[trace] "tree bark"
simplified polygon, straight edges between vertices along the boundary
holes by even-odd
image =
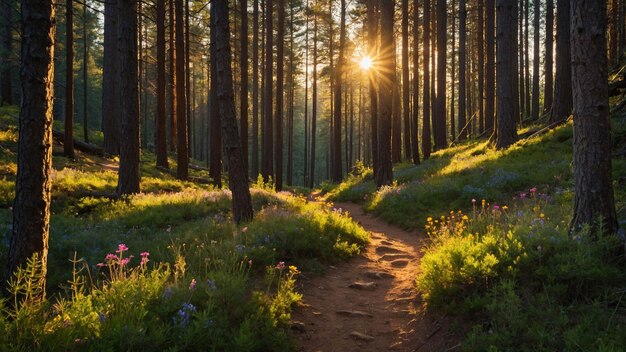
[[[294,106],[295,84],[295,66],[294,43],[294,5],[291,1],[289,5],[290,11],[290,28],[289,66],[288,80],[289,78],[288,92],[289,96],[288,100],[287,123],[288,134],[287,139],[287,179],[286,181],[289,186],[293,185],[293,171],[294,167],[293,163],[294,147]]]
[[[500,0],[496,0],[497,38],[497,64],[496,68],[497,90],[497,133],[495,146],[499,149],[503,149],[507,148],[517,140],[516,123],[516,117],[519,116],[519,102],[518,97],[515,91],[515,86],[519,83],[515,80],[518,76],[515,67],[515,62],[517,59],[516,31],[517,17],[517,3],[514,1]]]
[[[484,127],[486,132],[490,133],[494,131],[495,117],[495,44],[495,7],[494,0],[485,0],[485,50],[486,54],[485,75],[485,104]]]
[[[597,235],[599,230],[606,234],[613,234],[617,229],[617,222],[611,175],[611,142],[608,89],[607,51],[605,38],[606,24],[606,3],[601,1],[590,1],[574,0],[572,4],[571,38],[572,42],[572,82],[574,107],[574,215],[570,230],[579,231],[585,223],[591,226],[593,236]]]
[[[64,130],[65,132],[64,155],[70,158],[74,158],[73,135],[74,113],[74,50],[73,9],[73,0],[66,0],[66,80],[65,109]]]
[[[393,33],[394,1],[390,0],[380,2],[380,40],[381,46],[379,67],[380,65],[379,97],[380,107],[378,125],[378,133],[379,171],[375,178],[377,187],[381,187],[385,185],[390,185],[393,181],[391,154],[391,125],[393,97],[393,87],[395,83],[395,54],[393,40],[394,40]]]
[[[437,0],[437,92],[434,124],[435,150],[445,149],[447,147],[446,120],[446,86],[447,50],[447,0]]]
[[[248,4],[247,0],[240,0],[241,14],[241,31],[240,35],[241,47],[240,63],[241,75],[240,111],[240,121],[241,141],[245,168],[247,174],[248,166],[248,90],[249,92],[248,83],[248,57]]]
[[[340,19],[340,32],[339,55],[336,67],[334,69],[334,100],[333,123],[333,137],[332,164],[332,176],[331,178],[333,182],[341,182],[342,178],[342,153],[341,149],[342,145],[341,129],[342,123],[342,92],[343,84],[342,80],[343,76],[344,54],[346,35],[345,21],[346,13],[346,0],[341,0]]]
[[[41,298],[45,298],[45,282],[46,278],[51,194],[53,98],[54,67],[53,63],[55,30],[55,9],[52,1],[34,0],[21,0],[22,33],[21,40],[21,66],[20,73],[22,97],[20,107],[20,111],[16,189],[16,194],[13,206],[13,221],[10,239],[6,278],[11,277],[15,270],[35,255],[41,265],[40,280],[37,284],[41,289]]]
[[[538,0],[535,0],[534,9],[534,19],[533,23],[534,31],[533,66],[533,77],[532,100],[532,107],[531,118],[536,121],[539,117],[539,93],[540,89],[539,84],[539,79],[540,55],[539,51],[540,43],[540,4]]]
[[[430,17],[431,11],[431,5],[430,0],[424,0],[423,27],[423,98],[423,113],[422,136],[422,149],[424,160],[429,159],[431,151],[431,95],[430,97],[431,88],[430,83],[431,79],[430,75],[431,71],[430,66],[430,31],[431,21]]]
[[[458,121],[460,132],[458,139],[463,140],[467,138],[466,120],[466,51],[466,39],[467,35],[466,24],[467,15],[466,0],[460,0],[459,19],[460,22],[459,27],[459,110]]]
[[[176,89],[177,111],[176,109],[177,129],[177,178],[181,180],[188,180],[188,174],[189,157],[188,144],[187,113],[187,95],[186,86],[187,80],[185,50],[185,39],[183,9],[183,0],[175,0],[175,31],[176,39],[175,43],[176,69],[176,74],[177,80]]]
[[[276,45],[277,49],[276,66],[276,84],[275,125],[276,129],[275,150],[275,187],[277,191],[281,191],[283,184],[283,133],[284,111],[284,49],[285,27],[285,0],[278,0],[278,4],[277,41]]]
[[[210,169],[209,174],[214,186],[220,188],[222,187],[221,178],[221,147],[222,143],[221,124],[221,118],[218,104],[217,89],[217,68],[216,64],[217,60],[217,46],[216,41],[217,29],[216,27],[217,15],[215,11],[216,6],[211,6],[210,19],[210,82],[210,145]]]
[[[258,139],[259,127],[259,49],[259,0],[253,0],[253,21],[252,58],[252,78],[253,82],[252,93],[252,146],[251,150],[252,156],[252,170],[251,174],[254,179],[259,175],[259,143]]]
[[[376,70],[374,69],[369,70],[370,111],[370,124],[371,146],[373,171],[375,178],[379,170],[378,155],[378,84]],[[377,40],[378,27],[377,20],[377,0],[367,0],[367,15],[368,37],[368,49],[370,58],[376,58],[378,53]]]
[[[546,0],[546,27],[545,31],[546,35],[545,42],[545,63],[544,74],[545,78],[544,87],[544,107],[543,109],[544,113],[549,113],[552,108],[554,86],[553,67],[554,64],[553,57],[554,29],[554,0]]]
[[[317,13],[313,12],[313,17],[313,47],[312,92],[312,106],[311,129],[310,163],[310,170],[309,187],[312,188],[315,184],[315,178],[316,142],[316,134],[317,112],[317,95],[318,91],[317,82],[318,38],[318,22]]]
[[[156,4],[157,50],[156,48],[157,62],[157,76],[156,99],[157,107],[155,143],[156,153],[156,166],[169,169],[167,154],[166,127],[166,80],[165,57],[165,0],[157,0]]]
[[[263,100],[264,108],[264,118],[262,122],[262,139],[263,143],[262,150],[262,174],[265,182],[268,182],[274,175],[274,162],[273,111],[273,76],[273,46],[273,0],[266,0],[266,14],[265,19],[266,23],[265,64],[265,91]]]
[[[557,0],[557,31],[556,54],[556,74],[554,96],[553,107],[550,120],[550,124],[564,120],[572,113],[572,104],[571,59],[570,30],[570,18],[569,14],[571,9],[570,0]]]
[[[178,135],[177,128],[177,107],[177,85],[179,77],[176,76],[176,66],[175,43],[175,26],[176,18],[174,5],[176,0],[169,0],[169,63],[170,83],[169,87],[170,107],[170,133],[169,146],[171,152],[175,152],[178,144],[177,139]]]
[[[484,0],[478,0],[477,13],[478,11],[477,18],[478,21],[476,26],[477,30],[477,46],[476,50],[477,60],[477,76],[478,80],[477,84],[478,88],[477,92],[478,112],[478,133],[474,127],[472,134],[476,134],[483,133],[484,129],[485,114],[484,103],[485,73],[485,67],[484,36]],[[476,118],[473,122],[475,128],[476,123]]]
[[[215,1],[212,5],[216,7],[214,14],[216,18],[215,23],[216,27],[216,48],[217,88],[218,103],[222,120],[221,126],[223,135],[223,150],[228,164],[229,186],[232,192],[232,205],[233,217],[236,223],[251,221],[253,217],[253,213],[244,156],[238,131],[234,99],[233,80],[231,65],[230,37],[228,19],[228,1]]]
[[[404,143],[405,157],[407,160],[411,159],[412,150],[411,145],[411,130],[410,107],[410,91],[409,62],[409,42],[408,38],[409,34],[409,25],[408,21],[409,15],[408,4],[409,0],[402,0],[402,21],[401,25],[402,31],[402,82],[403,86],[402,89],[403,107],[402,109],[404,125]]]
[[[413,0],[413,64],[413,105],[411,127],[410,135],[412,151],[411,152],[414,164],[416,165],[420,164],[419,145],[418,129],[419,111],[419,34],[419,0]]]
[[[118,33],[119,61],[120,103],[121,141],[119,175],[117,190],[118,195],[140,193],[140,164],[139,105],[138,78],[137,33],[137,0],[118,0]]]

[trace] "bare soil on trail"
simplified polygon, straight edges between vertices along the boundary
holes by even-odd
[[[370,214],[366,214],[359,205],[351,203],[336,203],[335,207],[349,212],[350,216],[370,233],[370,243],[360,255],[350,260],[328,268],[323,276],[299,279],[301,286],[299,290],[303,295],[303,301],[292,313],[292,335],[297,341],[299,351],[313,352],[322,351],[450,351],[459,350],[458,337],[451,331],[447,317],[427,312],[415,287],[415,277],[418,272],[422,237],[416,232],[408,232],[387,224]]]

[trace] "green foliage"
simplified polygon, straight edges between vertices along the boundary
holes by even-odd
[[[592,240],[592,236],[584,232],[570,235],[564,221],[570,209],[571,194],[567,192],[552,197],[539,193],[533,188],[514,201],[510,207],[476,202],[468,216],[458,212],[436,220],[428,217],[426,229],[431,241],[425,250],[416,282],[428,305],[464,314],[476,322],[465,341],[464,349],[470,351],[495,349],[505,351],[603,350],[618,349],[626,343],[626,317],[621,299],[626,276],[623,270],[623,259],[615,255],[623,244],[614,236]]]

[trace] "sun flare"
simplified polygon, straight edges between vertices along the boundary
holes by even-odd
[[[372,59],[369,57],[365,56],[363,57],[362,57],[359,63],[361,69],[365,70],[369,70],[372,66]]]

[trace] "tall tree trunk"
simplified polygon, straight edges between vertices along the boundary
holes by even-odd
[[[185,0],[185,7],[184,14],[185,12],[184,31],[184,54],[185,86],[185,100],[186,104],[185,113],[186,121],[185,136],[187,147],[187,164],[189,158],[192,157],[193,133],[192,123],[191,94],[191,80],[192,74],[190,68],[190,28],[189,30],[190,22],[190,17],[189,0]],[[182,20],[182,12],[181,14],[181,22]]]
[[[213,184],[216,187],[221,188],[221,158],[222,154],[220,149],[222,144],[221,123],[220,109],[218,105],[217,88],[217,51],[216,36],[217,32],[216,23],[217,19],[216,6],[211,6],[210,15],[210,82],[210,118],[210,157],[209,174]]]
[[[166,108],[165,104],[166,100],[166,81],[165,58],[165,0],[157,0],[156,5],[157,48],[156,52],[157,58],[157,76],[156,99],[157,106],[155,143],[156,153],[156,167],[169,168],[167,155],[166,126]]]
[[[394,0],[380,2],[380,40],[381,44],[380,55],[380,64],[381,78],[379,82],[379,98],[380,106],[378,126],[378,131],[379,171],[375,179],[377,187],[393,183],[393,176],[391,156],[391,125],[393,97],[393,87],[395,83],[395,58],[393,30],[394,4]]]
[[[419,40],[419,0],[413,0],[413,47],[413,105],[411,127],[411,133],[410,131],[413,163],[416,165],[420,164],[418,128],[419,110]]]
[[[285,22],[285,0],[278,0],[278,6],[277,41],[276,45],[277,49],[276,68],[276,100],[275,125],[276,129],[275,150],[275,160],[276,164],[275,169],[275,187],[277,191],[281,191],[283,184],[283,133],[284,111],[284,54]]]
[[[73,135],[74,113],[74,50],[73,15],[73,0],[66,0],[66,83],[66,92],[64,128],[64,155],[70,158],[74,158]]]
[[[177,139],[178,135],[177,130],[177,96],[176,98],[177,90],[177,84],[180,77],[176,77],[176,72],[175,37],[176,33],[175,24],[176,20],[175,16],[174,4],[176,0],[169,0],[169,63],[170,83],[169,87],[170,107],[170,135],[169,142],[170,152],[175,152],[178,144]]]
[[[578,231],[585,224],[591,225],[592,230],[601,230],[608,235],[617,231],[617,221],[611,174],[611,140],[609,110],[607,56],[605,35],[606,27],[606,3],[602,1],[590,1],[574,0],[572,4],[572,69],[572,80],[574,103],[574,215],[571,225],[571,230]]]
[[[87,27],[87,9],[86,0],[84,0],[85,2],[83,5],[83,127],[84,141],[89,144],[88,111],[88,58],[88,51],[89,45]]]
[[[552,108],[554,86],[553,69],[554,62],[553,59],[554,27],[554,0],[546,0],[546,27],[545,31],[546,35],[545,40],[545,61],[544,74],[545,78],[544,87],[544,113],[549,113]]]
[[[467,15],[466,0],[460,0],[459,19],[460,23],[459,34],[459,109],[458,122],[460,131],[458,139],[463,140],[467,138],[466,115],[466,59],[466,39],[467,35],[466,24]]]
[[[213,3],[216,8],[214,13],[216,17],[216,55],[215,59],[217,71],[217,93],[218,103],[222,120],[221,126],[223,135],[223,150],[228,164],[229,186],[232,192],[232,205],[233,217],[236,223],[253,220],[253,213],[250,192],[248,186],[247,168],[237,127],[236,113],[234,100],[233,81],[231,66],[231,60],[230,37],[228,19],[228,1],[217,1]]]
[[[411,159],[412,150],[411,147],[411,139],[410,100],[410,91],[409,62],[409,20],[408,22],[409,15],[408,4],[409,0],[402,0],[402,21],[401,25],[402,31],[402,80],[403,88],[402,86],[403,109],[402,109],[404,125],[404,144],[405,156],[407,160]]]
[[[609,30],[609,40],[610,44],[609,49],[609,55],[608,62],[610,66],[615,65],[618,60],[618,30],[619,24],[618,20],[619,16],[619,0],[612,0],[611,5],[611,16]]]
[[[273,127],[273,62],[273,0],[266,0],[266,14],[265,19],[266,23],[265,64],[265,92],[263,100],[264,108],[264,116],[262,130],[263,141],[262,152],[262,172],[265,183],[274,176],[274,170]]]
[[[248,4],[247,0],[240,0],[241,16],[241,32],[240,36],[241,44],[240,66],[241,72],[240,114],[241,114],[240,120],[241,142],[246,173],[248,169],[248,89],[249,91],[248,84]]]
[[[524,112],[524,116],[529,116],[531,109],[531,85],[530,72],[529,49],[530,48],[529,41],[529,0],[525,0],[524,15],[524,25],[525,29],[524,34],[524,48],[525,46],[524,55],[524,74],[525,84],[524,82],[525,90],[525,102],[524,104],[525,108]]]
[[[55,31],[55,9],[52,1],[36,0],[21,0],[21,7],[21,64],[20,73],[22,98],[20,108],[18,152],[15,200],[13,206],[13,222],[11,230],[6,278],[11,277],[15,270],[35,255],[41,265],[40,280],[37,284],[40,289],[41,298],[45,297],[45,286],[47,262],[51,194],[53,98],[53,86],[54,70],[53,59]]]
[[[120,108],[121,113],[120,123],[121,141],[119,175],[117,192],[121,195],[140,193],[140,167],[139,103],[138,80],[137,29],[137,0],[118,0],[118,38],[119,56]]]
[[[118,21],[118,12],[116,2],[110,1],[106,1],[104,7],[104,47],[102,95],[102,108],[103,144],[105,152],[110,155],[118,155],[120,150],[120,109],[119,94],[120,88],[118,80],[119,74],[119,66],[117,41]]]
[[[486,132],[490,133],[494,131],[495,117],[495,45],[495,7],[494,0],[485,0],[485,39],[486,43],[485,44],[486,60],[485,69],[485,118],[484,126]]]
[[[434,124],[435,149],[440,150],[447,147],[446,120],[446,84],[447,48],[447,0],[437,0],[437,95]]]
[[[526,90],[525,81],[525,54],[528,50],[528,47],[526,47],[524,31],[525,27],[524,16],[524,4],[526,0],[518,0],[519,9],[518,13],[519,17],[518,26],[518,33],[517,40],[518,44],[519,60],[518,62],[519,66],[519,70],[515,70],[519,78],[518,95],[520,110],[520,116],[516,116],[516,120],[521,124],[521,122],[525,116],[527,111],[525,95]]]
[[[572,113],[572,106],[571,57],[570,30],[570,13],[571,7],[570,0],[557,0],[557,31],[556,54],[556,72],[553,107],[549,123],[553,123],[565,120]]]
[[[186,86],[187,80],[185,50],[185,39],[183,9],[183,0],[175,0],[175,22],[176,26],[175,30],[176,36],[175,51],[176,49],[176,77],[179,78],[176,85],[177,111],[176,119],[178,120],[177,127],[177,178],[181,180],[188,180],[188,167],[189,161],[187,119],[187,97]]]
[[[336,67],[334,69],[334,100],[333,123],[333,137],[332,164],[332,182],[341,182],[342,178],[342,153],[341,149],[342,145],[341,129],[342,123],[342,92],[343,84],[342,80],[343,76],[344,54],[346,31],[345,25],[346,9],[346,0],[341,0],[340,19],[340,30],[339,55]]]
[[[478,11],[477,18],[478,21],[476,25],[477,29],[477,46],[476,50],[477,60],[477,74],[478,82],[477,87],[478,117],[477,115],[479,133],[477,133],[476,128],[473,128],[472,135],[476,135],[483,132],[485,128],[484,126],[485,116],[484,100],[485,76],[485,67],[484,36],[484,0],[478,0],[477,13]],[[476,126],[476,119],[473,120],[473,125]]]
[[[259,124],[259,44],[259,0],[253,0],[253,27],[252,50],[252,77],[253,81],[252,94],[252,146],[251,150],[252,156],[252,168],[251,173],[254,179],[259,175],[259,143],[258,138]]]
[[[539,117],[539,93],[540,89],[539,84],[539,78],[540,56],[539,52],[540,40],[540,5],[539,1],[535,0],[534,9],[534,18],[533,25],[534,29],[533,68],[532,109],[531,118],[536,121]]]
[[[310,170],[309,187],[312,188],[315,184],[315,178],[316,142],[316,134],[317,112],[317,64],[318,56],[317,58],[318,50],[318,17],[316,11],[313,14],[313,53],[312,86],[312,106],[311,129],[310,163]],[[315,9],[317,9],[317,0],[316,0]]]
[[[289,83],[289,87],[288,92],[289,96],[288,100],[287,123],[288,132],[287,141],[287,183],[289,186],[293,185],[293,171],[294,165],[293,165],[294,143],[293,145],[294,137],[294,128],[293,124],[294,120],[294,106],[295,84],[295,75],[294,34],[294,5],[291,1],[289,5],[290,12],[289,31],[290,35],[289,58],[289,71],[288,75]]]
[[[373,171],[375,178],[379,170],[378,156],[378,83],[376,70],[369,70],[370,112],[370,124],[371,148]],[[368,49],[370,58],[376,58],[378,54],[377,39],[378,26],[377,15],[377,0],[367,0],[367,15],[368,37]]]
[[[309,14],[311,10],[309,6],[308,0],[307,0],[305,6],[305,68],[304,72],[305,80],[304,105],[304,144],[303,167],[303,185],[306,187],[308,184],[308,164],[309,128],[308,108],[309,104],[308,84],[309,50]]]
[[[496,0],[497,37],[496,35],[497,47],[497,78],[497,136],[495,146],[499,149],[507,148],[517,140],[516,123],[516,117],[519,116],[519,102],[518,97],[515,91],[517,73],[515,62],[517,59],[516,31],[517,19],[517,3],[513,1],[501,0]]]
[[[12,72],[11,55],[13,48],[13,23],[14,1],[2,1],[2,15],[3,19],[0,37],[0,106],[5,104],[9,105],[13,104],[12,93]]]
[[[424,0],[423,27],[423,75],[423,113],[422,136],[422,149],[424,160],[429,159],[431,152],[431,95],[430,97],[431,89],[430,83],[431,79],[430,73],[431,68],[430,57],[430,32],[431,21],[430,17],[431,11],[431,5],[430,0]]]

